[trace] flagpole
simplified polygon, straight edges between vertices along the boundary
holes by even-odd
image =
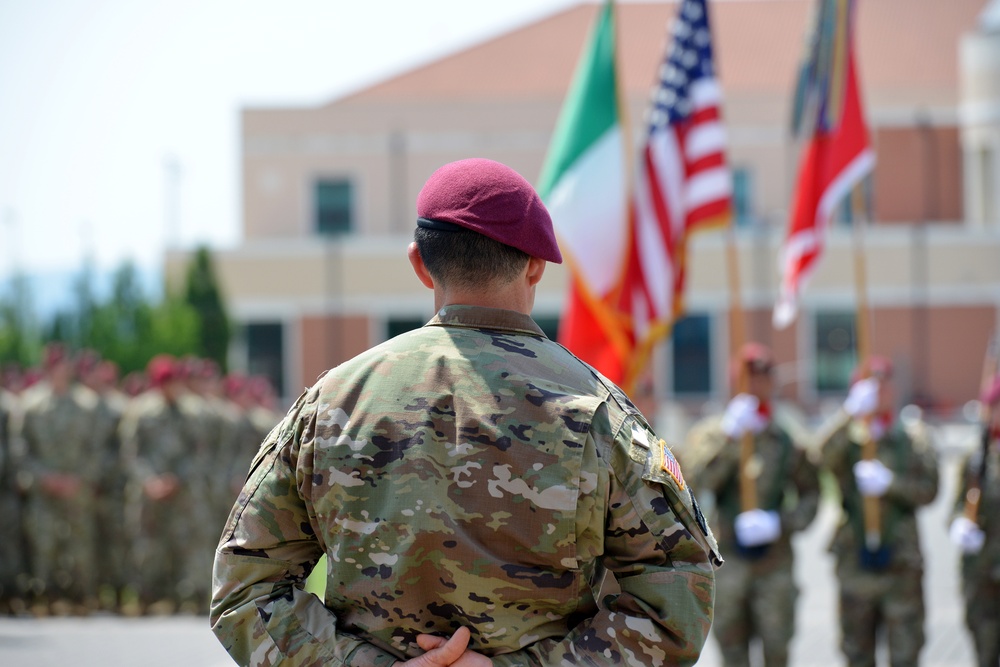
[[[617,281],[616,291],[623,289],[625,282],[624,276],[628,259],[628,249],[631,244],[631,235],[635,233],[634,226],[631,219],[633,215],[633,203],[631,194],[634,190],[634,178],[635,156],[628,103],[624,96],[620,62],[617,56],[621,39],[621,30],[618,20],[617,6],[614,0],[607,0],[612,16],[616,57],[613,64],[615,73],[615,97],[622,140],[622,153],[624,169],[624,191],[627,195],[624,202],[623,218],[626,222],[627,236],[625,244],[625,256],[621,264],[621,274]],[[628,353],[623,354],[623,371],[622,390],[629,396],[634,398],[640,373],[637,366],[641,362],[645,362],[649,355],[644,351],[637,352],[635,345],[635,334],[634,329],[631,333],[633,341]]]
[[[855,213],[852,228],[855,291],[856,295],[856,347],[859,365],[865,378],[869,375],[870,339],[870,312],[867,293],[867,278],[866,263],[863,239],[863,226],[869,217],[868,201],[863,191],[863,182],[859,182],[852,191],[852,209]],[[866,547],[870,551],[877,551],[881,545],[881,509],[880,498],[876,496],[863,496],[863,515]],[[871,414],[863,419],[862,442],[862,460],[872,460],[876,459],[876,442],[871,433]]]
[[[736,242],[734,226],[731,221],[727,227],[726,242],[727,273],[730,307],[729,313],[730,329],[730,359],[736,361],[737,365],[735,393],[746,393],[748,389],[748,380],[747,365],[740,357],[740,352],[746,340],[745,313],[741,300],[738,250]],[[752,464],[755,452],[753,434],[749,430],[740,436],[739,490],[741,510],[745,512],[758,508],[758,500],[756,477],[759,472]]]

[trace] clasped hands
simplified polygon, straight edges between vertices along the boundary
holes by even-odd
[[[422,634],[417,637],[417,645],[426,652],[422,655],[402,662],[396,662],[393,667],[489,667],[493,664],[489,658],[482,654],[467,648],[472,632],[465,626],[458,628],[450,638],[441,637],[434,635]]]

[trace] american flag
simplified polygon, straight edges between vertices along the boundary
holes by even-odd
[[[676,20],[672,24],[670,46],[661,67],[648,114],[648,132],[636,173],[631,220],[632,230],[629,257],[621,298],[623,309],[631,318],[636,346],[631,375],[635,376],[645,366],[651,346],[668,333],[673,322],[683,309],[687,239],[692,230],[728,223],[732,186],[725,156],[726,136],[720,109],[722,94],[713,63],[709,15],[705,0],[681,0]]]

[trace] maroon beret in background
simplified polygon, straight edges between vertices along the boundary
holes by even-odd
[[[46,345],[43,352],[43,366],[46,371],[50,370],[57,365],[65,363],[72,363],[72,358],[69,350],[64,344],[57,342],[53,342]]]
[[[886,381],[892,379],[894,367],[891,361],[885,357],[874,355],[857,367],[852,374],[850,381],[851,385],[862,379],[869,377],[873,377],[881,381]]]
[[[181,379],[181,365],[177,359],[170,355],[164,354],[160,354],[153,357],[147,365],[147,374],[150,384],[155,387],[159,387],[169,382]]]
[[[741,347],[740,354],[740,361],[746,364],[753,372],[769,372],[773,366],[773,357],[769,348],[761,343],[753,342],[747,342]]]
[[[521,250],[531,256],[555,263],[562,263],[562,257],[556,240],[550,215],[534,188],[516,171],[496,161],[480,158],[472,158],[449,163],[436,170],[426,182],[417,199],[417,215],[422,219],[453,224],[482,234],[499,242]]]

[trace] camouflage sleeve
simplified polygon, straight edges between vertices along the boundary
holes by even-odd
[[[950,522],[954,518],[963,514],[965,510],[966,499],[975,475],[974,466],[976,457],[971,455],[966,455],[961,461],[956,471],[955,496],[951,515],[946,519]]]
[[[630,417],[613,433],[607,418],[594,420],[591,434],[604,465],[608,467],[603,565],[613,576],[621,593],[606,597],[600,609],[561,640],[543,640],[519,652],[491,657],[495,666],[504,667],[529,664],[542,667],[620,664],[634,666],[695,664],[702,650],[713,619],[714,589],[714,566],[722,563],[714,540],[670,450],[634,417]]]
[[[794,503],[786,503],[781,512],[782,525],[787,527],[789,531],[794,532],[803,530],[808,527],[817,514],[820,498],[819,470],[810,458],[808,452],[793,444],[793,458],[790,474],[790,481],[795,490]]]
[[[848,434],[848,428],[851,420],[846,412],[840,411],[833,417],[831,422],[825,426],[819,438],[819,449],[823,467],[830,471],[839,480],[849,473],[849,455],[850,440]]]
[[[716,494],[724,488],[733,483],[738,473],[740,452],[740,445],[729,438],[723,433],[718,420],[713,420],[692,430],[691,439],[688,450],[692,452],[688,475],[689,479],[696,485],[698,492],[710,492]]]
[[[909,458],[905,473],[901,475],[896,475],[886,493],[886,498],[892,500],[905,507],[916,508],[931,503],[937,495],[939,482],[939,474],[936,454],[929,442],[923,439],[911,439],[912,454]]]
[[[336,616],[318,597],[304,590],[304,581],[322,554],[305,504],[298,491],[296,460],[300,445],[314,433],[317,392],[313,390],[303,395],[278,427],[273,430],[254,459],[249,476],[221,538],[214,563],[211,620],[213,631],[237,664],[261,667],[289,664],[304,667],[316,667],[327,664],[384,666],[393,664],[397,658],[358,638],[338,631]]]

